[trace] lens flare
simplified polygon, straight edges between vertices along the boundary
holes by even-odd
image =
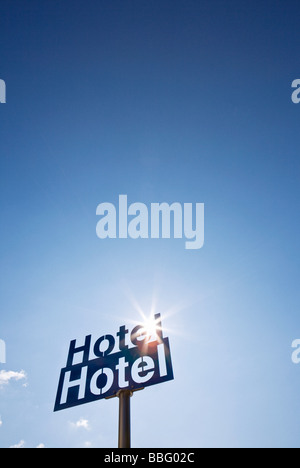
[[[159,340],[161,333],[161,317],[160,315],[152,316],[152,314],[149,318],[145,318],[143,323],[142,324],[143,328],[143,332],[146,336],[148,342],[153,341]]]

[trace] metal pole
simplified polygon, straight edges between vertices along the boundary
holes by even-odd
[[[120,390],[117,395],[119,399],[119,435],[118,448],[131,448],[131,428],[130,405],[130,399],[133,393],[129,390]]]

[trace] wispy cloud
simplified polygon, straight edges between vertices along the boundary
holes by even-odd
[[[9,447],[11,449],[20,449],[25,448],[25,442],[26,441],[22,440],[17,444]]]
[[[12,449],[21,449],[25,448],[26,442],[23,440],[22,440],[17,444],[13,445],[8,448]],[[45,449],[45,445],[42,443],[41,443],[35,448],[38,449]]]
[[[90,430],[90,426],[88,420],[81,418],[81,419],[74,423],[70,423],[71,425],[74,429],[78,429],[82,428],[86,430]]]
[[[2,370],[1,372],[0,370],[0,388],[6,385],[12,380],[18,381],[24,379],[26,379],[26,374],[23,370],[19,372],[9,371]]]

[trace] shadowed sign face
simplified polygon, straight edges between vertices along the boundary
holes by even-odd
[[[133,390],[173,380],[173,372],[168,338],[163,337],[160,314],[155,316],[151,332],[143,325],[136,326],[132,331],[128,340],[129,331],[125,326],[121,326],[115,337],[111,335],[103,335],[93,343],[91,335],[87,336],[83,346],[78,346],[76,340],[71,342],[66,366],[61,372],[54,411],[58,411],[116,395],[118,391],[126,389]],[[120,348],[115,352],[116,347]]]

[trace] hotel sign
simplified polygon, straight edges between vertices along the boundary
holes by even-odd
[[[159,313],[154,317],[155,332],[147,330],[146,325],[138,325],[130,332],[125,326],[121,326],[115,337],[111,335],[104,335],[94,341],[92,335],[86,336],[83,345],[78,344],[77,340],[73,340],[70,344],[66,367],[61,370],[54,411],[58,411],[117,395],[120,390],[135,390],[173,380],[173,375],[169,339],[164,337],[161,325],[161,317]]]

